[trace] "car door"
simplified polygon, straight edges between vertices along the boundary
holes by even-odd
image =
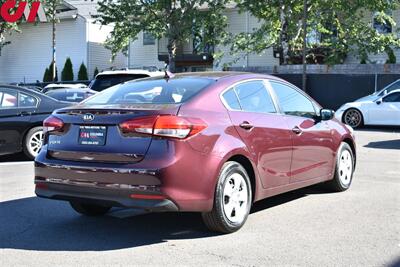
[[[289,184],[290,180],[290,171],[292,143],[291,138],[291,134],[285,122],[277,112],[277,109],[263,80],[253,80],[240,83],[226,91],[222,96],[224,102],[228,109],[231,120],[240,136],[250,152],[257,167],[264,188],[273,188]]]
[[[368,111],[369,117],[369,124],[380,125],[400,125],[400,92],[398,91],[390,93],[381,99],[378,100],[373,103],[372,102]]]
[[[0,88],[0,154],[7,154],[21,151],[23,137],[30,124],[31,114],[36,107],[38,100],[34,97],[15,89],[7,88]]]
[[[319,121],[316,119],[319,112],[319,105],[314,102],[298,89],[287,84],[276,81],[269,81],[278,103],[284,119],[289,129],[291,129],[291,135],[293,142],[293,149],[291,169],[291,183],[294,183],[316,178],[331,176],[333,169],[335,152],[333,145],[333,139],[331,130],[326,121]]]

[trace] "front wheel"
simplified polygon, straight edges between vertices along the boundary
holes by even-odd
[[[250,211],[252,197],[252,193],[250,181],[248,174],[241,164],[231,161],[224,163],[219,175],[215,193],[214,205],[212,211],[204,213],[202,213],[202,217],[205,224],[210,230],[225,233],[231,233],[240,229],[244,225]]]
[[[111,207],[95,205],[93,204],[89,204],[73,201],[71,201],[70,204],[73,209],[77,212],[84,215],[89,216],[98,216],[105,215],[111,208]]]
[[[348,109],[343,115],[343,122],[348,125],[354,128],[355,128],[359,127],[363,125],[363,118],[362,114],[359,110],[352,108],[350,109]]]
[[[350,146],[343,141],[338,150],[336,161],[335,171],[333,180],[329,181],[328,184],[333,191],[340,192],[347,190],[350,186],[352,181],[354,170],[355,162],[353,153]]]

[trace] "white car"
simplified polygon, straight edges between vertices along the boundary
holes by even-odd
[[[52,90],[59,89],[64,89],[68,88],[72,89],[83,88],[89,88],[84,84],[80,83],[76,84],[53,84],[55,83],[47,85],[43,88],[42,92],[45,93]]]
[[[347,103],[342,106],[335,112],[335,116],[337,119],[354,128],[364,125],[387,125],[400,126],[400,89],[395,89],[391,90],[385,94],[381,94],[386,89],[384,89],[374,94],[360,99],[353,102]]]
[[[162,72],[156,69],[147,70],[145,69],[125,69],[121,70],[104,71],[98,74],[95,78],[89,85],[89,88],[98,92],[102,91],[117,84],[132,80],[151,77],[157,77],[164,76],[166,72]]]

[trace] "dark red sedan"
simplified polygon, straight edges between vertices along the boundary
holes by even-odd
[[[344,191],[350,187],[356,160],[354,137],[350,128],[333,118],[333,111],[324,109],[303,92],[288,82],[272,76],[246,73],[218,72],[180,74],[170,78],[151,78],[127,82],[110,88],[75,106],[58,110],[44,122],[45,132],[44,144],[35,161],[35,174],[36,194],[41,197],[68,201],[77,212],[87,215],[103,215],[113,206],[140,208],[152,211],[190,211],[201,212],[205,223],[211,230],[228,233],[238,230],[246,221],[253,202],[285,192],[318,183],[327,182],[335,191]]]

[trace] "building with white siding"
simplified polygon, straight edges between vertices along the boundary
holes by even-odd
[[[164,60],[167,60],[167,40],[163,38],[159,40],[153,40],[149,42],[148,38],[144,38],[145,34],[143,32],[138,35],[138,39],[131,43],[129,49],[129,67],[142,66],[152,66],[163,67],[165,64]],[[218,46],[215,50],[224,51],[224,55],[219,62],[213,61],[207,53],[194,55],[193,50],[193,42],[192,40],[187,43],[178,47],[176,65],[178,70],[201,70],[212,69],[217,70],[222,69],[225,63],[232,63],[236,57],[230,56],[228,47]],[[258,20],[247,12],[239,13],[238,8],[230,7],[225,10],[228,20],[228,31],[234,34],[251,31],[259,26]],[[272,48],[265,50],[262,54],[248,53],[243,53],[238,60],[231,65],[232,67],[241,68],[258,67],[275,66],[279,65],[279,59],[274,57]],[[384,64],[387,59],[387,54],[383,53],[369,56],[370,63]],[[394,32],[400,28],[400,10],[393,10],[392,15],[397,24],[395,29],[390,29]],[[344,64],[357,64],[361,61],[354,55],[349,54],[345,60]],[[396,48],[394,52],[398,62],[400,62],[400,49]],[[373,25],[373,13],[364,18],[371,21],[371,25]]]
[[[62,3],[57,8],[60,21],[56,26],[56,63],[58,71],[58,77],[60,78],[61,74],[66,58],[70,56],[73,66],[74,78],[77,79],[79,67],[82,62],[87,66],[89,78],[92,78],[96,67],[100,71],[112,68],[126,68],[128,60],[124,55],[120,54],[111,62],[111,52],[103,46],[107,37],[113,28],[110,26],[102,26],[94,23],[92,16],[96,14],[96,9],[97,1],[72,0],[62,1]],[[26,23],[21,23],[20,28],[21,32],[13,32],[8,36],[6,40],[12,42],[2,49],[0,57],[0,83],[18,83],[23,82],[30,83],[38,81],[42,81],[45,69],[49,66],[52,60],[52,24],[48,22],[35,25]]]

